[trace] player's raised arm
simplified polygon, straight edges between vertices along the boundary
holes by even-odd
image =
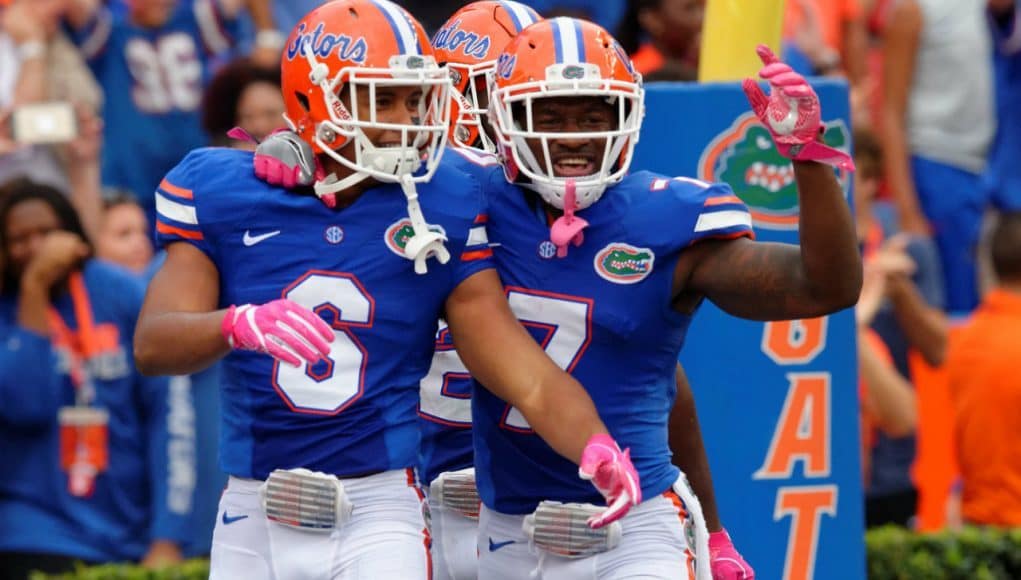
[[[853,165],[846,154],[817,141],[821,124],[818,98],[806,80],[777,59],[768,48],[760,47],[759,52],[765,65],[759,73],[772,87],[768,98],[754,81],[746,80],[744,87],[755,112],[772,134],[778,150],[793,161],[800,205],[800,245],[760,243],[743,238],[728,241],[710,240],[697,243],[679,262],[675,284],[678,297],[704,295],[729,313],[746,318],[766,320],[821,316],[854,305],[861,289],[862,270],[853,219],[831,165],[853,170]]]
[[[494,269],[475,274],[458,285],[446,302],[446,318],[458,352],[467,369],[480,384],[521,412],[534,430],[557,452],[581,466],[580,475],[591,481],[607,499],[609,509],[592,523],[595,528],[623,517],[630,507],[641,502],[641,489],[637,474],[626,451],[622,452],[607,432],[588,393],[577,381],[553,362],[517,321],[504,296],[502,285]]]

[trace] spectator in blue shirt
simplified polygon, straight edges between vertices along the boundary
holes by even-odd
[[[19,179],[0,190],[0,245],[4,265],[3,292],[0,296],[0,453],[5,459],[5,474],[0,480],[0,578],[24,578],[33,568],[53,572],[68,570],[76,559],[87,562],[138,561],[154,566],[180,560],[179,546],[189,537],[194,481],[194,415],[188,390],[174,387],[163,378],[143,378],[133,366],[132,339],[143,294],[141,282],[129,273],[91,258],[92,250],[73,207],[56,189]]]

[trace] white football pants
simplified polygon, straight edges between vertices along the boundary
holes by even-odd
[[[433,580],[476,580],[478,576],[478,550],[477,546],[478,530],[478,522],[448,508],[429,498],[430,519],[430,531],[432,538]]]
[[[299,530],[268,520],[263,511],[258,490],[262,482],[231,477],[221,498],[212,546],[210,580],[329,580],[428,579],[430,570],[429,537],[422,511],[422,497],[412,470],[394,470],[366,477],[341,479],[353,509],[350,519],[329,533]]]
[[[482,507],[479,524],[479,578],[487,580],[613,580],[636,578],[664,580],[695,580],[694,524],[684,503],[672,489],[635,506],[621,521],[622,535],[620,544],[612,550],[584,558],[572,559],[545,552],[530,545],[522,529],[523,515],[507,515]],[[701,565],[710,566],[708,560]]]

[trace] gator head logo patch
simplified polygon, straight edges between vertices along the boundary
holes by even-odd
[[[792,163],[776,150],[768,131],[753,113],[749,112],[736,119],[732,126],[715,137],[703,152],[698,165],[698,179],[710,182],[725,181],[748,206],[756,227],[778,230],[795,230],[798,224],[798,202]],[[823,138],[828,145],[848,152],[850,144],[850,132],[843,120],[829,124]],[[837,176],[846,193],[849,185],[849,173],[840,169]]]
[[[570,65],[562,69],[562,74],[565,79],[569,79],[573,80],[580,79],[584,78],[585,74],[585,69],[579,66],[574,65]]]
[[[594,267],[599,276],[611,282],[621,284],[631,284],[639,282],[648,276],[653,268],[655,256],[651,249],[640,248],[624,243],[611,243],[598,252],[594,259]]]
[[[389,249],[401,257],[405,257],[404,249],[408,241],[414,234],[414,230],[409,218],[405,218],[396,222],[387,228],[385,235],[385,241]]]
[[[392,224],[387,229],[384,237],[387,247],[394,253],[401,257],[407,257],[404,250],[408,242],[414,235],[414,229],[409,218],[403,218]],[[446,233],[443,227],[435,224],[429,224],[429,229],[441,234],[445,237]]]

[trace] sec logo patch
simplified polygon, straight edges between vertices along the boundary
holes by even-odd
[[[340,226],[334,225],[326,228],[324,232],[324,238],[329,244],[336,245],[342,242],[344,238],[344,234],[343,230]]]
[[[540,258],[545,259],[552,259],[556,254],[557,249],[554,243],[548,240],[543,240],[545,241],[540,242],[537,249],[537,252]]]

